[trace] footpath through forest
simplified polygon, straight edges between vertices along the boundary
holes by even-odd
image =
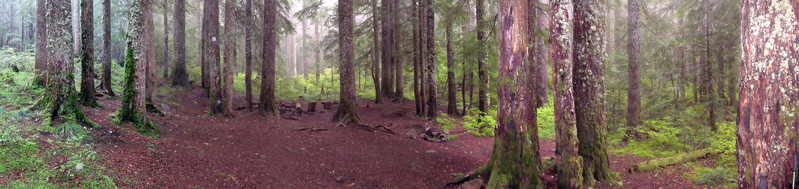
[[[220,116],[206,116],[209,102],[203,94],[203,90],[198,87],[191,90],[178,90],[173,93],[177,105],[159,105],[165,116],[150,116],[161,125],[162,134],[156,139],[140,135],[134,131],[129,123],[114,127],[108,115],[118,108],[120,100],[100,100],[103,108],[85,109],[91,119],[101,124],[104,129],[95,130],[97,142],[101,144],[98,150],[105,158],[109,167],[122,179],[117,181],[117,185],[123,188],[443,188],[457,173],[465,173],[486,163],[490,156],[494,137],[479,137],[465,133],[460,128],[453,131],[460,136],[446,142],[429,142],[419,137],[427,124],[435,129],[434,124],[414,116],[413,100],[398,104],[373,104],[371,100],[359,99],[357,111],[366,124],[373,126],[387,126],[397,134],[379,131],[371,132],[359,127],[341,127],[329,122],[336,107],[325,109],[318,105],[316,112],[298,116],[294,119],[267,118],[244,110],[235,111],[238,117],[231,119]],[[675,166],[660,170],[631,174],[625,171],[630,164],[646,160],[638,157],[612,155],[609,161],[613,170],[621,173],[622,180],[612,187],[601,182],[598,188],[698,188],[680,175],[689,168],[681,166]],[[555,156],[555,141],[540,140],[541,157]],[[550,182],[554,180],[553,169],[545,171],[544,179]],[[240,96],[235,107],[245,107],[245,101]]]

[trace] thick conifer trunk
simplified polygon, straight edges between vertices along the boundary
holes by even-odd
[[[354,62],[354,54],[353,27],[354,23],[353,16],[353,7],[352,0],[338,0],[337,16],[339,29],[339,34],[338,38],[339,42],[340,72],[340,104],[337,111],[334,115],[332,121],[347,124],[353,123],[357,125],[361,121],[356,111],[356,105]]]
[[[575,116],[575,109],[573,81],[572,41],[573,37],[572,28],[572,9],[571,0],[556,0],[551,2],[550,46],[553,66],[554,119],[556,132],[556,155],[559,156],[556,169],[558,177],[558,188],[570,189],[571,188],[582,188],[582,178],[581,159],[578,153],[578,145],[577,130]]]
[[[221,40],[219,34],[219,28],[220,24],[219,19],[219,2],[216,0],[210,0],[209,6],[207,8],[209,9],[208,26],[208,31],[209,37],[206,42],[206,47],[209,76],[210,80],[209,87],[209,97],[210,109],[209,114],[224,113],[222,91],[222,78],[220,62],[220,48],[219,41]]]
[[[433,6],[434,0],[426,0],[427,6],[426,16],[427,22],[426,32],[427,38],[427,57],[428,61],[427,68],[427,89],[428,97],[427,104],[428,108],[427,115],[428,119],[433,120],[437,117],[437,110],[438,106],[437,101],[436,73],[435,46],[435,37],[434,39],[435,31],[434,10]]]
[[[224,66],[221,77],[222,77],[221,95],[222,105],[221,103],[222,114],[228,117],[234,117],[233,110],[233,70],[235,69],[236,57],[236,40],[235,35],[236,29],[235,25],[236,21],[235,14],[236,0],[226,0],[225,5],[225,21],[224,32],[225,36],[224,45]]]
[[[799,134],[799,80],[799,61],[796,56],[799,51],[799,1],[781,0],[772,1],[760,0],[744,0],[742,5],[741,44],[742,49],[739,92],[739,102],[737,120],[737,151],[738,171],[737,188],[754,188],[760,186],[771,188],[790,188],[792,184],[792,169],[795,164],[793,157],[798,154]]]
[[[261,75],[262,75],[260,97],[260,103],[259,108],[262,115],[269,116],[278,115],[275,104],[275,56],[276,38],[277,40],[275,24],[276,24],[277,8],[271,5],[276,4],[276,0],[264,0],[264,26],[265,28],[263,38],[262,58]]]
[[[162,64],[163,74],[163,78],[168,78],[168,72],[170,59],[169,58],[169,42],[168,44],[169,38],[168,19],[169,3],[168,5],[169,0],[163,0],[163,6],[164,12],[163,16],[164,22],[164,40],[163,59]]]
[[[499,74],[498,95],[499,103],[493,151],[489,164],[491,170],[488,183],[486,188],[542,188],[542,182],[539,176],[541,165],[538,143],[538,136],[536,123],[534,74],[536,69],[534,63],[528,61],[527,56],[534,56],[526,53],[529,44],[527,40],[528,33],[527,17],[528,11],[527,0],[499,0],[498,14],[499,52]]]
[[[576,0],[574,4],[574,50],[573,59],[574,63],[573,76],[576,123],[579,141],[579,153],[583,160],[583,171],[584,183],[588,186],[593,186],[595,180],[607,180],[611,179],[607,152],[606,139],[607,126],[605,120],[605,91],[604,80],[606,55],[604,51],[605,9],[606,4],[600,0]]]
[[[185,0],[175,0],[174,5],[174,16],[173,20],[174,24],[174,46],[175,60],[174,67],[172,75],[172,86],[189,86],[189,80],[186,66],[185,41]],[[200,45],[202,47],[202,41]]]
[[[382,55],[381,62],[382,60],[381,73],[382,71],[381,88],[382,96],[390,99],[394,99],[393,83],[392,72],[394,68],[392,62],[393,58],[393,51],[392,53],[393,45],[393,32],[394,28],[393,21],[393,1],[397,0],[381,0],[381,25]]]
[[[93,4],[92,0],[82,0],[80,5],[82,10],[81,19],[81,25],[82,29],[81,36],[81,58],[80,56],[81,64],[81,90],[79,95],[81,104],[91,107],[95,107],[99,105],[94,95],[95,94],[94,73],[94,55],[93,12]]]
[[[253,25],[252,22],[253,18],[252,11],[252,0],[246,0],[245,10],[246,14],[245,34],[245,92],[245,100],[247,104],[247,110],[251,112],[253,111],[253,107],[252,103],[253,101],[252,86],[252,53],[251,49],[252,45],[252,29]]]
[[[110,96],[116,96],[112,88],[113,82],[112,84],[111,63],[111,5],[110,0],[103,0],[103,42],[102,70],[102,74],[101,89],[105,90]]]
[[[447,110],[447,114],[452,115],[457,115],[457,93],[455,81],[454,64],[454,51],[452,45],[452,24],[448,24],[446,31],[446,41],[447,63],[447,95],[448,103]]]
[[[484,48],[485,44],[485,31],[486,29],[484,21],[485,4],[485,0],[476,0],[476,17],[478,49],[479,49],[477,62],[478,70],[478,109],[481,113],[481,115],[485,114],[488,110],[489,106],[488,101],[488,76],[486,72],[486,68],[485,61],[486,54]],[[522,6],[527,6],[526,4]]]
[[[625,138],[637,136],[635,129],[643,123],[641,109],[641,100],[642,95],[641,86],[641,63],[642,65],[640,46],[641,48],[640,20],[640,12],[641,0],[628,0],[628,41],[627,45],[628,63],[628,71],[627,116],[626,118],[627,134]]]
[[[36,35],[35,44],[36,48],[35,55],[35,69],[36,77],[34,83],[39,86],[45,86],[44,84],[48,81],[47,77],[48,61],[47,59],[48,55],[47,42],[48,44],[47,29],[47,23],[49,19],[46,17],[47,13],[47,9],[46,4],[47,0],[37,0],[36,21]],[[2,43],[0,40],[0,47],[2,47]]]

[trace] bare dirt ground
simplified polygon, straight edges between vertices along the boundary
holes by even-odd
[[[137,134],[129,122],[119,126],[112,125],[109,115],[119,107],[119,99],[100,100],[103,108],[85,109],[90,118],[102,125],[103,129],[95,130],[95,142],[102,144],[98,149],[118,178],[117,185],[123,188],[441,188],[452,179],[454,173],[466,173],[486,163],[490,157],[493,141],[493,137],[479,137],[456,130],[458,137],[450,141],[439,143],[425,141],[418,137],[426,125],[436,128],[432,123],[415,116],[413,100],[401,103],[373,104],[371,100],[359,99],[357,111],[365,123],[372,126],[392,124],[391,128],[396,134],[385,132],[372,132],[356,127],[339,127],[329,122],[336,107],[328,110],[319,105],[316,112],[299,116],[298,120],[274,118],[269,118],[243,110],[235,111],[237,117],[231,119],[216,115],[206,116],[209,102],[199,87],[191,90],[182,89],[175,92],[179,106],[170,105],[161,108],[165,116],[150,115],[154,121],[161,124],[162,134],[156,139]],[[598,188],[699,188],[681,176],[687,169],[681,166],[646,173],[630,174],[625,171],[630,164],[646,160],[631,156],[611,156],[610,161],[613,170],[622,173],[622,186],[599,183]],[[540,140],[542,157],[554,156],[555,141]],[[235,100],[236,107],[245,107],[244,98]],[[541,176],[546,180],[553,180],[554,176],[551,172]]]

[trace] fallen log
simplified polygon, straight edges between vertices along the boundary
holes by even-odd
[[[654,159],[631,165],[631,167],[627,170],[631,173],[642,172],[654,169],[659,167],[663,167],[671,165],[684,163],[688,162],[704,157],[713,152],[713,149],[709,148],[698,150],[690,152],[678,154],[673,156]]]

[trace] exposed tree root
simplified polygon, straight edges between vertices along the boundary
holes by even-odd
[[[452,182],[446,183],[445,187],[461,185],[469,181],[473,180],[477,178],[488,178],[489,174],[491,171],[491,166],[488,164],[482,166],[471,171],[471,173],[459,179]]]

